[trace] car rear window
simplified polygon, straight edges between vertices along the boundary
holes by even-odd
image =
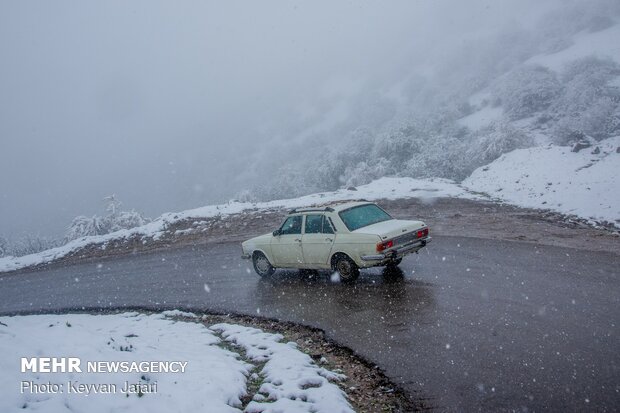
[[[316,234],[318,233],[333,234],[334,232],[332,228],[325,215],[307,215],[305,223],[305,234]]]
[[[322,229],[322,223],[323,215],[307,215],[306,217],[305,232],[306,234],[317,233],[321,233]]]
[[[346,226],[350,231],[354,231],[360,228],[384,221],[393,219],[390,215],[376,205],[372,204],[366,204],[347,209],[339,212],[339,215]]]

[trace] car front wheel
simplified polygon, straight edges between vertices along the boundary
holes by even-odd
[[[259,276],[263,277],[267,277],[272,275],[275,271],[275,269],[264,254],[260,252],[255,252],[253,255],[253,265],[256,272]]]
[[[333,269],[338,272],[342,282],[351,282],[359,277],[359,269],[355,262],[346,255],[341,254],[334,258]]]

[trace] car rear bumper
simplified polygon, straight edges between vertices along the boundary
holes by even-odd
[[[422,248],[432,241],[432,239],[429,235],[429,237],[416,241],[412,243],[390,251],[386,253],[382,254],[366,255],[360,257],[362,261],[373,262],[381,262],[387,260],[391,260],[400,258],[407,254],[415,252]]]

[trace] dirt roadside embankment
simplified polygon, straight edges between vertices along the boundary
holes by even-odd
[[[424,220],[430,227],[432,235],[447,236],[453,235],[480,238],[522,242],[620,254],[620,233],[615,229],[595,228],[578,218],[549,211],[522,208],[499,203],[452,198],[441,198],[425,199],[412,198],[395,200],[381,200],[376,202],[396,218]],[[162,236],[156,239],[137,236],[110,241],[105,244],[91,244],[56,261],[42,266],[65,265],[80,261],[164,249],[227,242],[239,242],[261,234],[271,232],[279,226],[288,211],[282,209],[266,210],[247,210],[238,214],[217,216],[210,218],[197,218],[178,221],[168,227]]]

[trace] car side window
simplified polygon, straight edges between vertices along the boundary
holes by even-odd
[[[302,222],[302,215],[292,216],[287,218],[280,229],[280,235],[295,234],[301,234]]]
[[[306,215],[305,230],[305,234],[312,234],[321,233],[322,229],[322,225],[323,215]]]
[[[322,218],[322,232],[326,234],[334,234],[334,231],[327,217],[323,215]]]

